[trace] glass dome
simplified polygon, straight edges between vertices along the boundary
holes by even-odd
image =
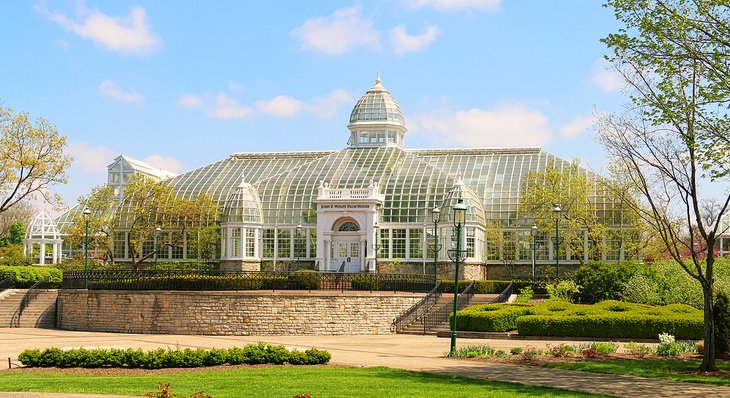
[[[399,105],[385,87],[381,83],[380,75],[378,74],[375,85],[372,87],[362,96],[353,109],[350,118],[350,125],[360,122],[393,122],[405,127],[405,120]]]
[[[242,181],[235,191],[230,194],[227,199],[223,211],[222,223],[246,223],[263,224],[263,219],[262,206],[258,195],[255,189],[249,184],[244,181]]]
[[[441,207],[442,214],[441,215],[441,222],[453,221],[453,208],[457,203],[459,199],[463,199],[464,203],[467,207],[466,216],[466,222],[476,223],[483,226],[485,225],[485,210],[481,200],[474,190],[464,184],[461,176],[458,176],[457,181],[445,197]]]

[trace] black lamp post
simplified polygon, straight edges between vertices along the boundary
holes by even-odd
[[[537,251],[536,239],[538,232],[538,228],[536,224],[532,224],[534,225],[531,228],[531,234],[532,242],[531,246],[532,254],[532,278],[534,279],[536,275],[536,249]]]
[[[376,222],[373,227],[375,233],[375,237],[374,242],[372,246],[374,253],[375,268],[375,272],[377,272],[378,253],[379,247],[380,249],[379,235],[379,231],[380,227],[377,222]]]
[[[440,210],[438,206],[435,206],[432,210],[432,220],[434,224],[434,242],[433,246],[434,254],[434,283],[437,283],[438,279],[438,254],[442,247],[439,243],[438,238],[438,223],[440,219]]]
[[[296,232],[295,249],[297,252],[297,269],[301,269],[300,259],[301,255],[301,250],[300,233],[303,227],[300,222],[296,227]]]
[[[155,243],[154,264],[154,270],[156,271],[157,267],[158,255],[160,246],[159,243],[159,235],[161,231],[161,229],[158,225],[155,229]]]
[[[556,278],[560,278],[560,267],[559,263],[560,255],[560,245],[562,242],[559,233],[559,225],[560,215],[562,210],[559,204],[553,204],[553,213],[555,217],[555,245],[556,251],[555,255],[556,265]]]
[[[449,250],[449,255],[455,263],[454,286],[453,315],[452,319],[450,351],[449,356],[455,357],[456,353],[456,336],[458,300],[459,289],[458,285],[459,279],[459,264],[463,257],[463,253],[461,249],[461,230],[465,221],[466,206],[463,202],[463,199],[458,199],[457,203],[453,208],[453,223],[456,230],[456,250]]]
[[[84,288],[88,290],[88,241],[89,221],[91,212],[89,208],[85,207],[83,211],[83,215],[85,223],[85,240],[84,249],[85,257]]]

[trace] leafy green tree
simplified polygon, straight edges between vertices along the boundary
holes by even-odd
[[[704,350],[700,371],[716,371],[713,306],[715,247],[720,230],[720,218],[728,209],[730,196],[726,193],[713,200],[706,196],[703,177],[708,177],[716,184],[721,181],[727,182],[730,166],[728,159],[730,116],[728,109],[730,101],[730,8],[726,0],[609,0],[606,5],[614,9],[617,20],[623,24],[622,28],[602,40],[612,52],[607,58],[627,82],[631,103],[626,114],[603,116],[599,129],[599,137],[614,162],[614,170],[627,188],[643,199],[638,203],[627,203],[656,233],[664,243],[670,256],[693,278],[702,286],[704,302]]]
[[[219,211],[215,202],[206,195],[201,195],[195,198],[189,199],[176,196],[171,185],[165,181],[158,182],[140,175],[134,175],[125,188],[124,198],[114,214],[113,225],[117,228],[128,229],[128,246],[134,269],[140,269],[142,263],[155,255],[157,248],[143,253],[143,242],[154,240],[158,228],[171,235],[172,239],[159,243],[159,250],[170,246],[180,244],[187,233],[196,237],[200,231],[203,235],[209,234],[208,227],[214,224]]]
[[[25,227],[22,221],[18,221],[11,224],[8,229],[8,234],[0,237],[0,247],[3,247],[11,245],[22,244],[25,234]]]
[[[57,205],[61,203],[60,196],[52,194],[48,189],[52,184],[67,183],[66,171],[71,166],[71,157],[64,153],[66,146],[66,138],[60,135],[56,127],[43,118],[38,118],[33,124],[29,119],[28,114],[24,112],[16,113],[11,109],[0,107],[0,214],[28,198],[39,195],[52,205]]]
[[[555,228],[554,219],[556,215],[553,211],[554,204],[559,204],[561,209],[559,215],[561,235],[564,239],[560,252],[562,258],[565,254],[565,247],[570,249],[571,257],[576,259],[583,265],[586,252],[584,234],[589,238],[589,259],[600,259],[605,246],[604,241],[610,229],[607,223],[596,210],[596,194],[598,187],[598,176],[580,169],[579,161],[574,161],[562,169],[555,163],[548,163],[543,171],[529,171],[525,179],[519,208],[522,215],[535,220],[540,232],[549,235],[554,244],[554,234]]]
[[[114,256],[112,244],[113,215],[116,208],[117,202],[116,197],[111,186],[105,185],[94,187],[89,195],[80,197],[78,203],[73,220],[67,231],[68,235],[65,240],[71,245],[75,247],[82,247],[86,237],[86,223],[83,214],[83,209],[88,208],[90,211],[88,227],[89,239],[89,250],[103,253],[108,258],[114,263]]]

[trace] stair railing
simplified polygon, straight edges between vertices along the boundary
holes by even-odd
[[[453,299],[434,311],[431,311],[422,318],[423,334],[425,335],[428,331],[443,323],[448,321],[453,307]],[[473,291],[475,283],[472,281],[458,296],[458,303],[457,310],[462,309],[469,305],[470,302],[474,295]]]
[[[439,282],[437,282],[433,289],[423,298],[415,304],[394,319],[391,326],[391,331],[397,333],[401,331],[406,327],[424,317],[442,294],[443,290],[443,285]]]
[[[24,295],[19,305],[18,311],[18,315],[21,316],[23,312],[30,304],[34,299],[36,299],[42,290],[47,291],[49,284],[49,278],[47,277],[38,281],[32,285]]]
[[[0,281],[0,292],[11,288],[14,286],[14,282],[13,278],[6,278],[1,280]]]
[[[490,301],[490,304],[500,303],[504,303],[508,301],[509,297],[513,294],[515,285],[514,281],[512,281],[500,294],[499,296],[494,299]]]

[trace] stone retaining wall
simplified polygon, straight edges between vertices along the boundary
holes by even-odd
[[[394,318],[422,298],[424,294],[399,293],[337,292],[197,292],[175,291],[105,291],[61,290],[58,296],[58,328],[70,330],[133,333],[183,334],[202,335],[298,335],[389,334],[391,324]]]

